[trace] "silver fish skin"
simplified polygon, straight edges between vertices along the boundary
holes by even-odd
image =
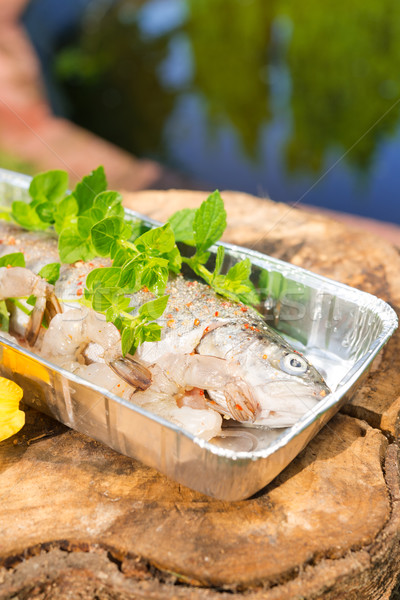
[[[296,421],[330,392],[322,377],[311,364],[267,324],[257,311],[217,296],[209,286],[196,281],[190,281],[179,275],[171,278],[166,289],[169,299],[165,313],[158,321],[163,326],[160,342],[144,342],[133,357],[151,371],[153,380],[149,388],[129,395],[133,402],[157,412],[160,398],[164,398],[171,406],[212,408],[227,417],[261,426],[282,427],[293,425]],[[57,240],[52,234],[22,231],[19,227],[0,222],[0,255],[20,251],[24,253],[27,267],[36,272],[47,263],[58,261]],[[60,278],[55,287],[56,295],[64,305],[64,310],[77,311],[77,302],[82,294],[87,275],[92,269],[110,264],[107,259],[95,259],[87,263],[79,262],[71,265],[62,265]],[[73,350],[67,338],[65,342],[59,344],[59,355],[74,352],[74,358],[64,364],[73,371],[76,351],[85,345],[89,347],[93,362],[102,362],[102,351],[99,347],[99,341],[76,341]],[[132,296],[131,306],[137,307],[156,297],[145,289]],[[103,317],[99,315],[103,334],[109,339],[118,339],[110,324],[105,324]],[[50,324],[50,330],[63,318],[58,314]],[[196,390],[205,391],[204,398],[196,394]]]
[[[226,300],[217,295],[210,287],[197,281],[189,281],[179,275],[172,279],[166,289],[169,299],[166,311],[159,321],[163,326],[162,340],[158,342],[146,342],[140,346],[135,355],[139,360],[148,365],[163,362],[163,357],[193,354],[225,361],[226,372],[244,381],[258,407],[253,424],[274,427],[286,427],[292,425],[303,415],[330,392],[320,373],[299,353],[275,331],[271,328],[257,311],[247,306]],[[226,416],[232,416],[223,397],[223,391],[208,389],[208,394]],[[131,300],[136,306],[150,300],[152,294],[141,291]],[[236,420],[253,420],[241,418],[237,413]]]

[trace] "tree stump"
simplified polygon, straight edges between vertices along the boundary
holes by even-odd
[[[28,408],[26,426],[17,436],[0,444],[0,599],[76,599],[126,600],[132,598],[217,600],[231,599],[262,600],[316,599],[333,600],[390,599],[400,573],[400,495],[398,465],[398,426],[400,407],[400,336],[396,333],[375,361],[369,377],[353,399],[273,482],[248,501],[229,503],[211,499],[171,481],[159,473]],[[349,229],[329,219],[239,193],[225,192],[224,197],[229,216],[225,240],[252,247],[378,295],[396,307],[400,307],[400,256],[396,249],[373,235]],[[125,193],[126,205],[162,221],[179,208],[199,205],[205,196],[202,192],[168,191]]]

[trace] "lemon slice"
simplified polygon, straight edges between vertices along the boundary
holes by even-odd
[[[25,415],[19,408],[19,403],[22,398],[23,394],[22,388],[14,382],[6,378],[0,377],[0,442],[10,437],[19,431],[23,426],[25,422]]]

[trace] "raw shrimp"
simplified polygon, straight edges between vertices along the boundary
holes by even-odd
[[[61,307],[54,293],[54,287],[28,269],[21,267],[0,267],[0,300],[11,298],[27,296],[36,296],[36,301],[30,317],[29,323],[26,334],[26,338],[29,345],[33,346],[36,342],[44,315],[46,315],[49,322],[56,314],[61,312]]]

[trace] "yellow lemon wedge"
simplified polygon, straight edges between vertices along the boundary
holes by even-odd
[[[0,377],[0,442],[10,437],[19,431],[25,423],[25,415],[19,408],[19,403],[23,395],[23,389],[14,382],[6,378]]]

